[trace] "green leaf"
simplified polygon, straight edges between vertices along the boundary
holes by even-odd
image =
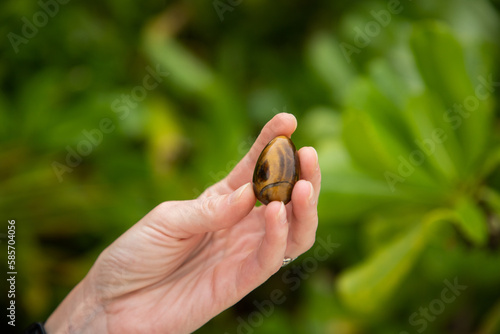
[[[332,91],[332,95],[336,98],[343,99],[347,93],[350,83],[353,79],[355,70],[352,65],[349,65],[338,47],[339,43],[331,35],[324,32],[320,32],[313,36],[307,48],[307,55],[312,67],[326,83]]]
[[[323,176],[322,184],[321,197],[318,208],[320,216],[326,221],[338,223],[344,221],[350,221],[359,218],[367,211],[376,207],[380,207],[384,203],[394,203],[400,200],[402,196],[402,192],[392,193],[386,183],[369,177],[364,173],[353,170],[351,166],[351,170],[337,171],[326,170]],[[332,203],[336,204],[332,209]]]
[[[426,167],[435,176],[436,180],[444,179],[448,181],[455,181],[459,176],[463,174],[463,160],[461,147],[457,140],[455,132],[448,123],[444,122],[441,116],[446,112],[440,100],[427,91],[426,93],[409,99],[404,113],[413,137],[414,151],[420,151],[425,160],[422,168]]]
[[[343,140],[353,160],[365,170],[385,181],[389,172],[396,175],[401,183],[406,182],[414,184],[424,184],[432,188],[436,182],[426,169],[415,166],[409,166],[410,154],[415,148],[407,125],[400,110],[386,97],[381,93],[371,80],[365,79],[360,79],[351,88],[347,107],[343,115]],[[408,172],[401,172],[404,168]],[[400,166],[405,164],[405,168]]]
[[[500,193],[496,190],[492,188],[486,187],[482,190],[481,196],[481,200],[485,201],[490,208],[500,217]]]
[[[168,70],[171,75],[168,79],[176,82],[181,87],[191,92],[200,93],[207,89],[208,86],[212,84],[215,79],[214,74],[206,64],[196,57],[180,44],[169,36],[165,36],[166,33],[153,25],[145,31],[144,38],[144,48],[146,53],[150,57],[154,64],[158,64],[162,70]]]
[[[155,174],[164,174],[169,175],[173,168],[174,164],[185,147],[185,141],[182,129],[176,116],[176,112],[175,107],[170,104],[165,98],[151,98],[147,110],[148,115],[146,137],[147,135],[147,152],[148,158]]]
[[[423,80],[430,91],[441,98],[445,108],[445,113],[441,117],[451,124],[453,128],[457,133],[466,158],[464,168],[470,171],[478,162],[485,150],[491,133],[492,101],[487,89],[493,87],[482,87],[478,91],[479,85],[473,86],[466,65],[464,49],[446,25],[435,22],[429,22],[424,24],[416,25],[411,38],[411,44],[416,63],[420,71]],[[480,82],[488,82],[492,72],[488,71]]]
[[[422,78],[430,90],[434,91],[441,96],[446,104],[451,106],[455,103],[462,101],[463,98],[474,92],[465,66],[464,53],[460,44],[446,25],[436,22],[428,22],[415,26],[410,42],[416,63],[420,71]]]
[[[202,59],[193,54],[188,48],[174,38],[176,21],[173,17],[167,16],[156,22],[151,23],[143,33],[143,47],[145,52],[154,64],[170,74],[164,82],[168,85],[189,94],[189,99],[197,104],[200,111],[203,115],[203,121],[198,124],[190,123],[191,128],[195,128],[201,138],[217,134],[218,142],[207,140],[202,140],[196,144],[199,152],[194,158],[194,164],[200,168],[197,174],[205,173],[206,169],[210,175],[218,175],[216,178],[211,177],[211,182],[218,181],[220,175],[226,174],[231,170],[227,166],[235,164],[236,153],[238,145],[245,143],[247,126],[245,114],[237,111],[244,109],[242,101],[233,90],[231,86]],[[162,24],[161,20],[166,20]]]
[[[464,234],[468,240],[479,246],[483,246],[486,242],[488,237],[488,225],[484,214],[474,201],[469,198],[464,196],[458,200],[455,206],[457,217],[455,221],[458,227]]]
[[[399,284],[404,278],[411,268],[417,257],[420,253],[426,241],[427,224],[422,224],[417,225],[405,234],[397,238],[391,242],[385,247],[359,265],[350,269],[343,273],[338,282],[338,287],[341,298],[347,306],[360,313],[372,313],[383,312],[381,308],[390,296],[394,294]]]
[[[379,90],[387,97],[401,110],[405,105],[410,92],[410,80],[394,69],[392,64],[385,58],[379,58],[369,63],[369,71],[370,77]],[[405,68],[407,72],[411,69]]]

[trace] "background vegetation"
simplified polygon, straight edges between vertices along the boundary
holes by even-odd
[[[248,149],[261,128],[276,112],[287,111],[296,115],[300,124],[293,138],[298,147],[311,145],[317,148],[323,173],[318,238],[339,244],[327,260],[319,260],[313,249],[197,332],[201,333],[500,333],[500,121],[498,109],[499,2],[457,0],[345,1],[85,1],[44,7],[34,1],[21,0],[1,2],[0,121],[0,208],[3,222],[17,220],[18,326],[45,318],[86,273],[101,250],[157,204],[165,200],[194,198],[228,172]],[[255,304],[268,300],[273,289],[281,289],[287,301],[258,316]],[[142,89],[145,75],[158,68],[169,73],[156,88]],[[442,298],[444,289],[455,282],[465,287],[449,302]],[[110,131],[95,135],[107,118]],[[120,102],[124,94],[132,96],[131,102]],[[94,143],[88,146],[89,134],[94,133]],[[36,23],[35,33],[24,25]]]

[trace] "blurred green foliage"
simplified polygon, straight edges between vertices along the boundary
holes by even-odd
[[[500,333],[500,143],[498,58],[500,23],[498,2],[456,0],[315,2],[257,1],[74,1],[45,8],[32,1],[6,1],[0,5],[2,45],[0,108],[0,209],[4,221],[17,220],[18,324],[44,319],[87,272],[100,251],[157,204],[165,200],[193,198],[228,173],[249,148],[262,125],[280,111],[295,113],[300,124],[293,138],[297,146],[312,145],[318,150],[323,175],[318,238],[339,244],[327,260],[320,261],[314,248],[248,296],[201,328],[198,333],[422,333]],[[256,317],[257,305],[268,301],[274,288],[283,291],[287,301]],[[442,292],[458,282],[462,288],[448,304]],[[169,73],[151,80],[151,72]]]

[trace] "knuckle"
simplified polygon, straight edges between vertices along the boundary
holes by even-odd
[[[202,199],[198,201],[198,209],[199,213],[203,216],[213,216],[217,211],[218,203],[219,201],[217,196],[210,196],[212,197],[207,197]]]
[[[170,211],[172,207],[172,202],[169,201],[165,201],[157,205],[154,209],[154,211],[160,214],[162,214],[166,213]]]

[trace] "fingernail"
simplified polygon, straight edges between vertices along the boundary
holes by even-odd
[[[283,202],[281,202],[281,206],[278,215],[278,217],[281,223],[284,224],[287,222],[286,210],[285,206]]]
[[[311,182],[309,182],[310,188],[310,193],[308,197],[308,199],[310,203],[310,205],[315,205],[316,200],[314,194],[314,190],[313,186]]]
[[[248,183],[242,186],[234,192],[231,196],[231,202],[237,201],[242,195],[246,189],[249,185],[251,183]]]
[[[313,146],[312,148],[314,151],[316,156],[315,169],[316,170],[320,169],[319,168],[319,157],[317,152],[315,148]]]

